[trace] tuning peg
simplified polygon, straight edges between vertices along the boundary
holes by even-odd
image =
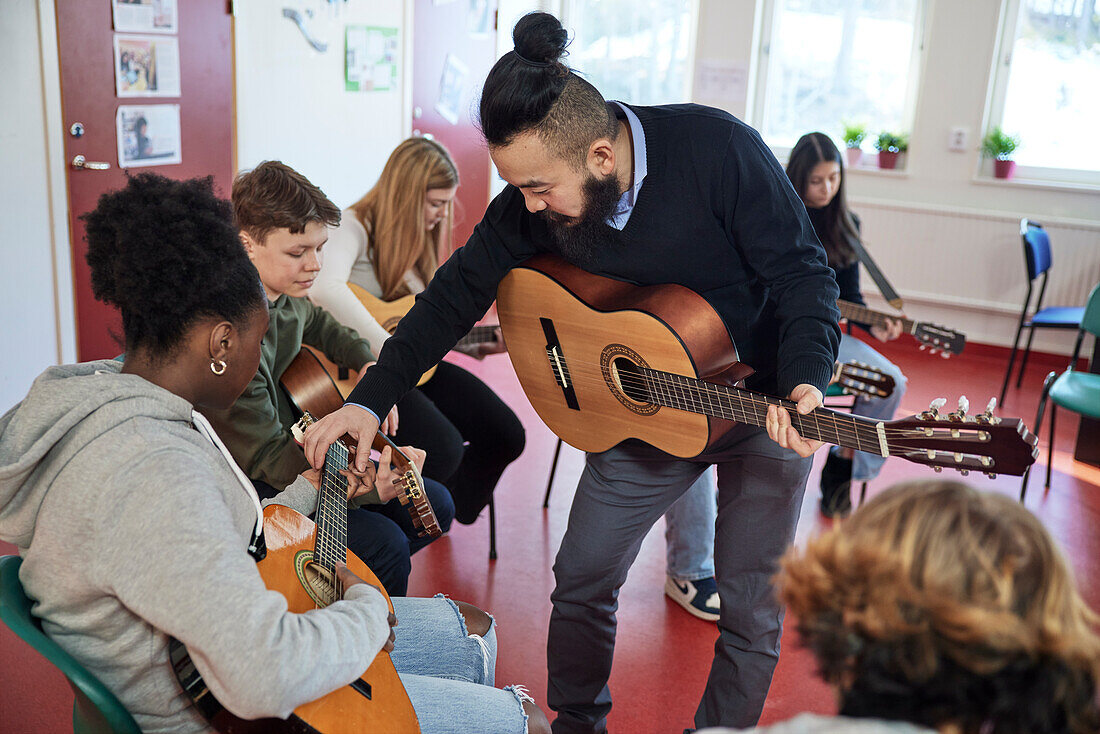
[[[930,402],[928,410],[922,413],[921,417],[927,420],[937,420],[940,416],[940,410],[945,406],[947,402],[945,398],[937,398]]]
[[[970,472],[969,471],[968,469],[960,469],[958,470],[961,476],[968,476]]]
[[[941,358],[948,359],[951,357],[951,353],[946,351],[942,351],[940,354]]]
[[[1001,420],[993,415],[997,404],[997,397],[992,397],[989,401],[983,413],[978,418],[978,420],[984,423],[997,424]]]
[[[969,409],[969,400],[964,396],[960,396],[958,403],[958,410],[950,415],[952,420],[961,421],[965,421],[967,416],[967,412]]]
[[[923,343],[919,346],[919,350],[922,351],[926,350],[928,345],[924,343]]]
[[[936,465],[931,467],[935,473],[941,473],[943,469],[942,468],[941,466]]]
[[[997,474],[993,472],[989,472],[985,474],[987,475],[986,476],[991,479],[995,479],[997,478]]]

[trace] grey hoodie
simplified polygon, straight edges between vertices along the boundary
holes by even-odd
[[[24,559],[19,576],[47,633],[115,692],[145,732],[193,732],[209,730],[176,682],[166,654],[168,635],[182,640],[217,699],[237,715],[248,718],[289,715],[294,708],[352,681],[364,671],[389,636],[386,601],[372,586],[354,585],[343,602],[303,614],[290,614],[282,594],[267,590],[246,548],[256,520],[255,503],[218,449],[192,426],[192,407],[187,401],[134,375],[121,374],[119,362],[106,361],[50,368],[35,381],[26,399],[0,418],[0,538],[17,545]],[[304,479],[287,489],[288,504],[309,513],[317,495]]]

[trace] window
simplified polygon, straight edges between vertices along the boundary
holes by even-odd
[[[1004,3],[1002,30],[987,119],[986,130],[998,125],[1007,133],[1021,138],[1014,155],[1018,178],[1071,182],[1100,183],[1100,147],[1093,143],[1097,122],[1100,118],[1100,95],[1097,91],[1100,80],[1100,2],[1096,0],[1008,0]]]
[[[922,0],[772,0],[765,8],[762,29],[761,60],[753,122],[772,149],[789,149],[802,134],[817,130],[829,134],[841,149],[843,122],[866,124],[867,136],[862,146],[867,150],[880,131],[908,134],[912,126],[914,101],[919,73],[919,58],[924,10]]]
[[[690,102],[690,86],[697,8],[697,0],[568,0],[564,4],[564,25],[575,35],[569,48],[568,64],[583,74],[606,98],[644,105]]]

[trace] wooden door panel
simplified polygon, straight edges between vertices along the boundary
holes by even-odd
[[[178,4],[181,96],[177,98],[115,97],[111,2],[76,2],[56,0],[66,162],[81,153],[89,161],[109,162],[109,170],[78,170],[68,166],[67,179],[76,317],[78,359],[87,360],[115,356],[122,348],[112,334],[121,338],[121,323],[116,309],[95,300],[92,293],[81,215],[94,208],[100,195],[125,185],[126,171],[119,168],[115,127],[115,113],[119,105],[180,104],[182,164],[127,169],[135,173],[148,171],[178,179],[212,175],[219,193],[228,198],[233,174],[232,146],[233,108],[232,29],[227,0],[190,0]],[[85,127],[83,137],[75,138],[68,131],[78,121]]]
[[[461,183],[456,199],[456,224],[453,236],[453,248],[464,244],[483,215],[489,201],[490,163],[488,153],[471,113],[476,114],[476,106],[484,80],[496,59],[496,32],[495,23],[497,0],[488,0],[488,22],[485,34],[470,33],[470,17],[484,4],[474,0],[460,0],[439,4],[434,0],[415,0],[413,39],[413,107],[421,114],[418,119],[414,111],[413,129],[432,136],[448,148],[459,170]],[[437,111],[441,77],[449,54],[457,57],[468,70],[462,100],[457,110],[458,124],[453,124]],[[441,260],[451,253],[440,253]]]

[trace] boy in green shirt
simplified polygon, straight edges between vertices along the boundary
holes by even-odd
[[[368,342],[355,331],[340,324],[331,315],[305,298],[319,269],[329,227],[338,224],[341,212],[320,190],[299,173],[278,161],[267,161],[235,178],[231,197],[242,243],[259,275],[270,303],[270,322],[262,343],[259,369],[237,402],[230,409],[209,415],[224,443],[257,487],[261,497],[274,496],[310,467],[300,447],[292,439],[288,430],[297,417],[279,381],[304,344],[321,350],[333,363],[362,373],[375,359]],[[348,512],[348,546],[374,571],[391,595],[405,595],[412,554],[432,540],[418,537],[410,516],[394,497],[395,489],[388,487],[370,495],[374,502]],[[450,527],[454,512],[453,502],[445,486],[425,478],[425,489],[444,532]],[[385,422],[395,431],[397,418],[394,410]]]

